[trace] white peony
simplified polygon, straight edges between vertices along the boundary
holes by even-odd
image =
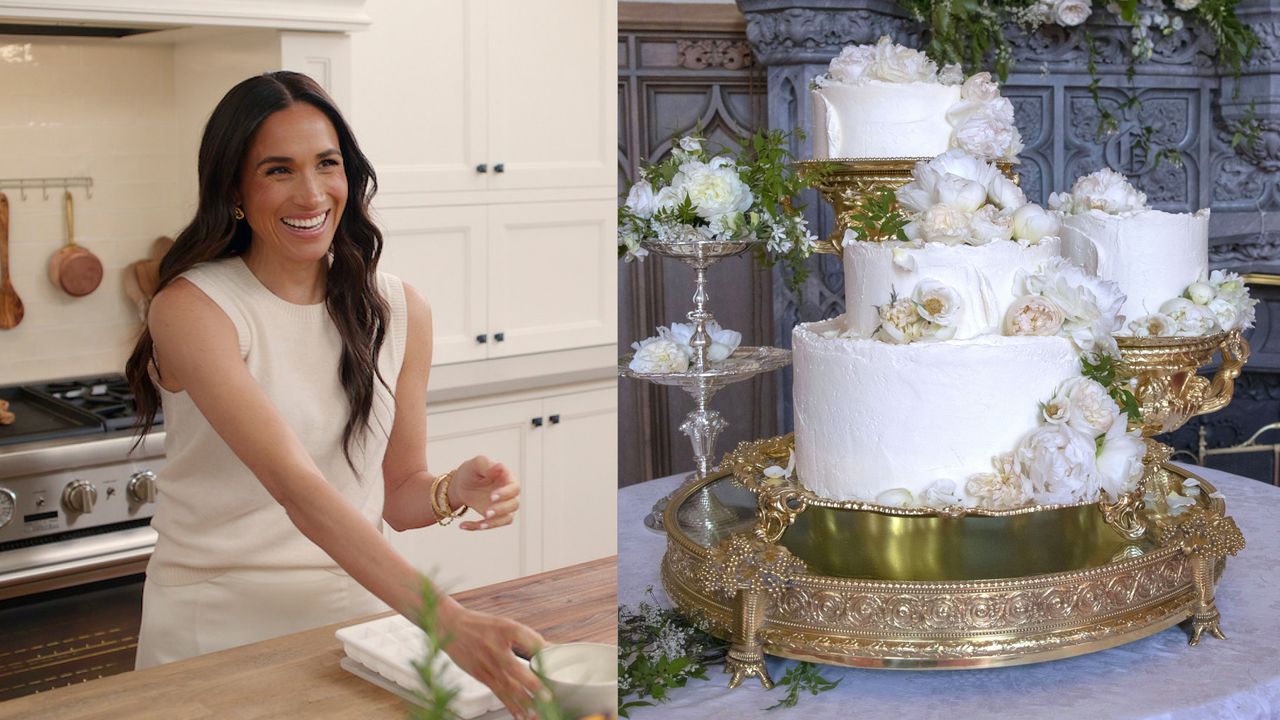
[[[1091,14],[1092,6],[1090,0],[1056,0],[1053,7],[1053,16],[1056,23],[1064,27],[1071,27],[1084,23]]]
[[[1128,322],[1128,328],[1133,337],[1169,337],[1177,334],[1178,326],[1177,322],[1165,314],[1157,313]]]
[[[876,46],[876,57],[866,73],[872,78],[895,83],[924,82],[936,82],[937,66],[926,54],[918,50],[894,43],[888,36],[882,36]]]
[[[1096,446],[1094,439],[1063,424],[1051,424],[1036,429],[1023,438],[1014,454],[1017,473],[1029,486],[1029,494],[1038,504],[1069,504],[1097,498],[1099,480],[1095,454]]]
[[[711,321],[706,324],[705,328],[711,339],[711,344],[707,349],[707,357],[709,361],[718,362],[724,360],[741,344],[741,333],[731,330],[722,328],[717,321]],[[691,342],[695,328],[694,323],[672,323],[671,327],[658,327],[659,337],[671,340],[677,343],[683,348],[690,359],[694,358],[694,353]]]
[[[1206,282],[1195,282],[1188,286],[1184,294],[1184,296],[1199,305],[1206,305],[1216,297],[1216,291],[1214,287]]]
[[[1103,385],[1087,377],[1080,376],[1064,381],[1055,392],[1054,401],[1058,403],[1066,403],[1068,409],[1067,424],[1074,429],[1095,439],[1112,428],[1120,414],[1120,409]]]
[[[926,162],[918,163],[912,177],[923,168],[933,170],[938,178],[948,174],[957,176],[964,179],[975,181],[985,187],[989,187],[993,180],[1001,174],[996,166],[961,149],[953,148]]]
[[[1080,213],[1095,209],[1114,215],[1128,215],[1147,209],[1147,195],[1133,187],[1123,175],[1107,167],[1078,179],[1073,186],[1071,193],[1070,213]]]
[[[920,497],[920,504],[926,507],[939,508],[958,506],[964,504],[955,482],[947,479],[937,479],[925,488]]]
[[[912,294],[912,299],[920,316],[927,321],[944,326],[951,326],[957,323],[962,311],[960,296],[956,290],[935,280],[925,279],[916,286]]]
[[[1046,262],[1034,273],[1029,274],[1019,271],[1014,290],[1016,294],[1042,295],[1062,311],[1064,320],[1060,335],[1070,338],[1079,350],[1086,353],[1118,356],[1118,349],[1112,335],[1122,327],[1122,317],[1119,313],[1126,297],[1114,282],[1103,280],[1088,274],[1084,270],[1062,258],[1055,258]]]
[[[919,315],[915,303],[908,297],[877,307],[881,323],[873,337],[884,342],[895,344],[908,344],[925,338],[929,330],[929,324]]]
[[[1012,216],[1012,228],[1013,238],[1033,243],[1037,243],[1045,237],[1056,237],[1061,230],[1061,222],[1056,216],[1033,203],[1027,203],[1018,208]]]
[[[1019,133],[1014,122],[1012,106],[1008,99],[1002,98],[994,103],[982,103],[962,100],[948,110],[946,117],[953,129],[949,147],[962,149],[978,157],[1013,160],[1024,147]]]
[[[942,177],[936,187],[936,195],[938,203],[948,205],[962,211],[973,212],[977,210],[985,204],[987,199],[987,187],[974,181],[948,174]]]
[[[1228,300],[1220,297],[1210,300],[1205,307],[1214,315],[1219,326],[1225,331],[1230,331],[1242,328],[1240,308]]]
[[[1027,204],[1026,196],[1018,185],[1001,174],[992,179],[988,187],[988,194],[991,201],[1001,209],[1007,211],[1015,211]]]
[[[962,84],[965,80],[962,67],[957,63],[950,63],[942,67],[938,74],[938,82],[943,85],[953,86]]]
[[[927,209],[918,220],[920,224],[919,231],[922,239],[929,242],[936,242],[952,245],[964,243],[969,239],[969,227],[971,219],[971,213],[953,207],[948,205],[938,204]]]
[[[671,210],[683,203],[686,194],[683,187],[678,187],[674,185],[669,185],[660,189],[655,197],[656,209]],[[677,173],[676,178],[685,179]]]
[[[1167,301],[1159,307],[1159,312],[1167,316],[1177,324],[1179,336],[1201,336],[1210,334],[1218,329],[1217,317],[1209,308],[1198,305],[1189,300],[1179,297]]]
[[[1100,488],[1114,500],[1135,488],[1144,471],[1143,461],[1146,451],[1146,446],[1139,430],[1127,430],[1125,422],[1117,422],[1108,431],[1098,452],[1096,461],[1099,475]]]
[[[1073,197],[1070,192],[1051,192],[1048,199],[1048,205],[1051,210],[1058,212],[1064,215],[1076,214],[1073,201]],[[1084,208],[1079,212],[1084,212],[1088,208]]]
[[[630,190],[625,204],[636,216],[648,219],[658,207],[655,194],[651,185],[648,181],[642,180],[633,185]]]
[[[691,136],[687,136],[680,139],[678,143],[679,147],[686,152],[692,154],[699,154],[702,150],[701,142],[698,138]]]
[[[990,72],[984,72],[974,74],[964,81],[961,91],[961,99],[983,102],[993,101],[1001,98],[998,85],[993,81]]]
[[[1003,334],[1015,336],[1052,336],[1057,334],[1062,327],[1065,318],[1061,309],[1051,301],[1041,295],[1022,295],[1011,305],[1004,319]]]
[[[670,340],[658,337],[632,344],[636,348],[636,352],[628,367],[634,372],[650,374],[665,373],[678,373],[687,371],[690,359],[683,347]]]
[[[826,76],[830,82],[848,85],[861,84],[868,69],[876,57],[876,47],[872,45],[851,45],[843,48],[841,52],[830,62]]]
[[[672,181],[672,187],[681,187],[692,201],[696,213],[701,217],[709,220],[717,216],[736,212],[741,213],[749,209],[753,200],[752,192],[739,176],[733,161],[725,157],[716,157],[710,163],[692,162],[683,164]]]
[[[994,205],[986,205],[973,214],[970,224],[971,235],[970,242],[975,245],[980,245],[995,241],[1003,241],[1011,239],[1013,231],[1011,215],[999,212]]]

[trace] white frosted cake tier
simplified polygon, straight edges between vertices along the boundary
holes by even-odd
[[[851,242],[844,249],[844,274],[848,329],[860,337],[870,337],[880,323],[877,307],[891,302],[891,296],[909,297],[921,280],[932,279],[955,289],[960,296],[961,308],[955,339],[965,339],[998,332],[1005,314],[1016,299],[1014,285],[1018,271],[1033,272],[1044,262],[1061,254],[1058,238],[1047,238],[1034,246],[1012,241],[997,241],[978,246],[926,243],[917,247],[901,242]]]
[[[1012,451],[1024,435],[1040,426],[1040,403],[1048,400],[1061,382],[1080,373],[1077,349],[1065,338],[987,336],[965,341],[928,342],[894,345],[868,339],[826,338],[821,333],[841,327],[842,317],[827,321],[800,325],[793,330],[794,400],[796,469],[799,480],[815,494],[829,499],[872,501],[888,490],[905,489],[918,497],[937,479],[953,480],[961,492],[969,475],[993,472],[992,456]]]
[[[1127,297],[1121,312],[1127,322],[1156,312],[1165,301],[1180,296],[1191,283],[1206,278],[1209,269],[1207,256],[1209,209],[1203,209],[1193,214],[1175,214],[1154,210],[1147,210],[1128,217],[1115,216],[1096,210],[1064,217],[1062,223],[1062,254],[1068,259],[1104,279],[1116,282]]]
[[[945,114],[960,98],[961,87],[922,82],[902,83],[872,81],[858,86],[832,85],[811,91],[813,111],[813,153],[815,159],[856,158],[932,157],[948,150],[952,129]]]

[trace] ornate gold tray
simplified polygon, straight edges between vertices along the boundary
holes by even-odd
[[[1244,542],[1221,497],[1203,479],[1163,462],[1165,455],[1149,466],[1145,480],[1156,502],[1135,508],[1144,530],[1133,538],[1097,505],[1062,507],[1037,512],[991,516],[914,516],[823,506],[796,509],[789,522],[778,519],[779,493],[755,493],[732,479],[731,467],[688,486],[673,496],[664,516],[669,545],[662,562],[662,583],[678,608],[706,630],[733,643],[729,657],[733,687],[752,674],[771,686],[762,653],[847,666],[895,669],[965,669],[1039,662],[1108,649],[1191,619],[1192,646],[1205,630],[1221,638],[1213,597],[1216,578]],[[1194,505],[1172,515],[1164,498],[1192,478],[1200,484]]]

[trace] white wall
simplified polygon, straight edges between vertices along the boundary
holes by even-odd
[[[17,190],[7,190],[11,209],[11,277],[25,307],[25,317],[17,328],[0,332],[0,385],[72,375],[120,371],[139,328],[136,312],[123,291],[124,267],[145,255],[155,237],[176,232],[183,220],[172,175],[175,162],[172,46],[129,44],[111,41],[0,36],[0,178],[90,176],[94,182],[91,200],[83,190],[74,190],[76,239],[100,257],[106,274],[98,290],[83,298],[73,298],[53,286],[47,275],[48,260],[66,239],[61,190],[50,191],[47,201],[39,191],[28,191],[25,202]]]

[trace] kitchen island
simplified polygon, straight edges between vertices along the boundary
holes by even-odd
[[[93,720],[144,719],[185,720],[233,718],[237,720],[293,718],[376,720],[383,718],[401,720],[407,716],[407,705],[398,697],[348,673],[338,665],[345,653],[334,634],[338,628],[374,619],[370,616],[144,670],[117,675],[0,703],[0,718],[56,718],[60,720]],[[587,641],[616,643],[616,558],[611,557],[455,594],[466,607],[514,618],[538,630],[550,642]]]

